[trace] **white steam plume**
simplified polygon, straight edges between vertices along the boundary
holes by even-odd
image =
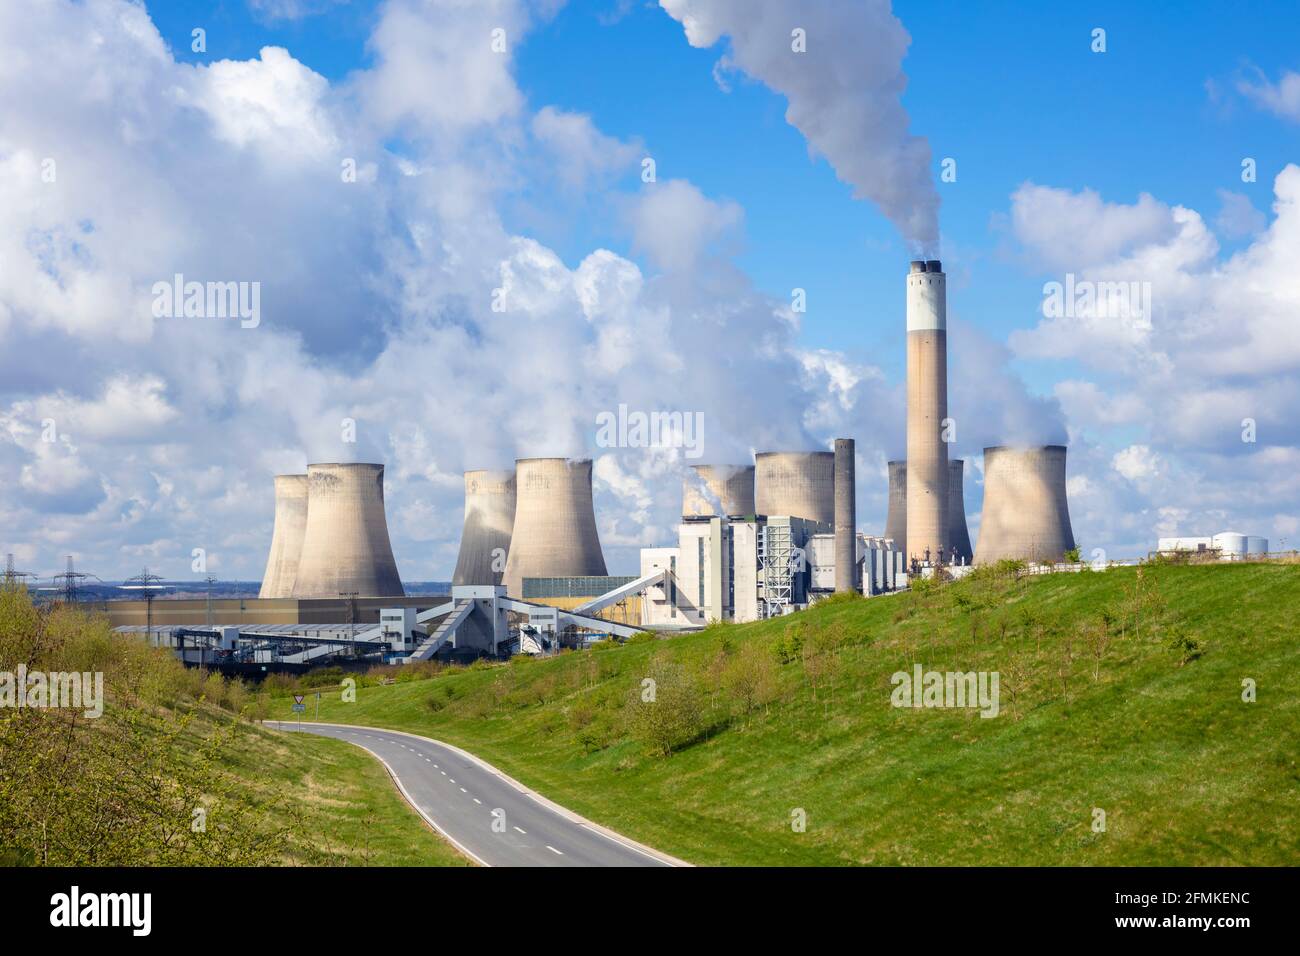
[[[732,46],[719,65],[740,70],[788,98],[786,119],[805,136],[812,151],[827,158],[841,180],[853,186],[855,197],[872,200],[897,227],[915,255],[938,256],[938,197],[931,174],[931,153],[927,139],[909,134],[909,119],[900,99],[908,81],[900,66],[911,39],[886,0],[854,0],[850,2],[801,2],[797,0],[659,0],[662,7],[684,26],[688,42],[697,49],[710,47],[726,34]],[[796,52],[795,30],[802,30],[805,52]]]

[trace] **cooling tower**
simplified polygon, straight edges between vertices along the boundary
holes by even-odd
[[[495,585],[501,583],[506,558],[509,551],[516,506],[515,476],[513,471],[496,471],[476,470],[465,472],[465,516],[458,558],[452,581],[453,585]]]
[[[755,513],[754,488],[755,467],[743,465],[692,465],[693,474],[688,474],[683,481],[683,496],[682,515],[687,516],[717,515],[721,507],[721,515],[750,515]]]
[[[266,568],[259,593],[259,598],[284,598],[292,596],[301,553],[307,515],[308,483],[307,475],[279,475],[274,478],[275,496],[275,519],[270,551]]]
[[[948,491],[947,446],[942,437],[943,422],[947,415],[946,350],[946,278],[938,260],[912,261],[906,285],[907,359],[907,557],[939,563],[945,552],[946,518]]]
[[[830,525],[834,523],[834,471],[835,457],[832,452],[768,452],[756,454],[755,479],[755,503],[758,514],[800,517]]]
[[[597,532],[592,494],[592,462],[588,459],[570,461],[562,458],[530,458],[516,461],[516,485],[517,499],[511,543],[503,580],[510,597],[522,598],[522,582],[525,577],[604,576],[607,572]]]
[[[1066,446],[1049,445],[1024,448],[992,447],[984,449],[984,500],[976,564],[990,564],[1002,559],[1033,560],[1048,562],[1061,560],[1065,552],[1075,546],[1066,498]]]
[[[385,518],[382,464],[330,463],[308,465],[308,486],[307,518],[298,570],[292,596],[298,598],[323,598],[355,593],[359,596],[400,596],[404,593],[392,552]]]
[[[893,540],[897,551],[906,554],[907,507],[907,468],[906,461],[888,461],[888,510],[884,537]]]
[[[856,531],[855,472],[855,443],[853,439],[836,439],[834,443],[834,527],[835,591],[840,592],[858,590]]]
[[[948,559],[957,564],[970,564],[973,559],[972,547],[969,536],[964,508],[964,459],[955,459],[948,462],[947,532],[946,541],[948,549]]]

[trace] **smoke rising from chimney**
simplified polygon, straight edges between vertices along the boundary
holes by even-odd
[[[684,27],[688,43],[697,48],[711,47],[725,33],[732,46],[719,62],[719,67],[737,69],[788,98],[786,120],[804,135],[812,152],[826,157],[840,179],[853,187],[855,197],[872,200],[898,228],[913,255],[936,259],[939,253],[938,197],[931,171],[931,152],[927,139],[909,133],[909,118],[900,101],[908,80],[901,65],[911,39],[886,0],[857,0],[851,3],[797,3],[790,0],[660,0],[661,6]],[[796,30],[802,30],[805,52],[797,52]]]

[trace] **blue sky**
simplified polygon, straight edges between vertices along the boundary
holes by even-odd
[[[1218,208],[1218,189],[1239,189],[1242,156],[1258,160],[1257,207],[1268,208],[1270,180],[1295,153],[1297,133],[1227,94],[1217,102],[1207,83],[1229,90],[1236,78],[1260,69],[1270,79],[1294,64],[1297,32],[1278,20],[1285,3],[1236,3],[1228,16],[1220,3],[1089,3],[1086,10],[1061,7],[1027,16],[1021,4],[938,1],[894,5],[913,40],[905,64],[912,131],[929,139],[936,159],[956,158],[959,179],[941,187],[945,261],[969,268],[949,305],[953,312],[999,336],[1035,321],[1043,278],[1007,253],[998,224],[1012,192],[1024,181],[1099,190],[1111,201],[1132,202],[1142,191],[1204,211]],[[685,176],[711,196],[732,198],[744,208],[746,241],[738,260],[766,293],[785,298],[796,285],[810,290],[804,344],[863,353],[895,375],[901,373],[900,266],[907,254],[893,227],[867,202],[855,199],[824,160],[809,158],[806,140],[784,120],[785,98],[753,81],[738,77],[724,93],[711,75],[721,47],[699,50],[682,42],[681,27],[654,4],[579,0],[536,29],[518,51],[517,78],[532,107],[553,105],[588,114],[606,134],[644,141],[662,176]],[[254,57],[263,45],[282,45],[318,73],[337,81],[372,62],[365,44],[381,4],[368,0],[336,3],[325,14],[297,19],[271,18],[238,0],[150,3],[150,14],[180,61]],[[633,256],[624,236],[597,209],[540,237],[573,263],[596,244]],[[1045,389],[1066,367],[1022,368],[1034,388]],[[207,56],[190,52],[190,30],[207,29]],[[1107,52],[1092,53],[1092,29],[1107,30]],[[634,189],[636,170],[624,182]]]
[[[1075,537],[1123,557],[1145,553],[1160,535],[1234,531],[1300,541],[1300,270],[1300,28],[1286,3],[1048,4],[769,0],[499,0],[170,0],[17,0],[0,7],[0,328],[0,522],[26,566],[57,569],[67,552],[104,577],[149,566],[179,577],[201,546],[224,577],[258,578],[271,532],[270,476],[352,456],[385,462],[394,547],[405,578],[441,579],[454,565],[461,518],[461,472],[539,453],[593,456],[598,516],[611,571],[636,570],[639,548],[672,540],[682,462],[593,446],[593,415],[621,404],[704,412],[715,462],[744,461],[754,450],[822,446],[840,434],[858,438],[861,531],[884,525],[884,460],[901,454],[906,243],[872,168],[892,168],[912,199],[937,191],[942,255],[949,277],[951,411],[958,417],[971,536],[978,535],[984,445],[1068,438]],[[154,321],[147,290],[174,273],[262,283],[267,317],[255,331]],[[1151,285],[1156,323],[1145,330],[1098,315],[1056,323],[1042,316],[1043,284],[1069,275]],[[858,121],[900,111],[909,134],[929,146],[930,164],[888,167],[902,140],[896,128]],[[786,121],[794,103],[847,121],[819,129]],[[488,56],[483,36],[498,23],[510,26],[510,56]],[[806,60],[785,53],[789,25],[810,24]],[[487,302],[496,285],[515,294],[515,311],[496,316]],[[358,445],[339,447],[342,418],[359,422]],[[808,294],[796,332],[788,309],[793,288]],[[694,16],[718,27],[705,41],[685,27]],[[357,183],[339,183],[343,158],[359,161]],[[640,181],[641,157],[655,159],[658,184]],[[809,153],[812,140],[839,150],[834,162]],[[956,160],[956,182],[939,181],[944,158]],[[1255,183],[1241,181],[1244,156],[1258,164]],[[1258,441],[1242,440],[1244,419],[1258,420]],[[1106,53],[1092,52],[1093,29],[1106,30]],[[191,51],[193,28],[206,30],[206,51]],[[860,199],[842,178],[871,183]],[[911,37],[899,64],[892,39]]]

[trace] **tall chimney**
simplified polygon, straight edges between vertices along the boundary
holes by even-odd
[[[858,591],[858,581],[856,555],[855,451],[855,440],[850,438],[834,440],[834,524],[835,592]]]
[[[907,557],[941,563],[945,549],[948,484],[947,446],[942,437],[943,420],[947,417],[946,344],[946,277],[938,260],[912,261],[907,280],[906,316],[907,324]]]

